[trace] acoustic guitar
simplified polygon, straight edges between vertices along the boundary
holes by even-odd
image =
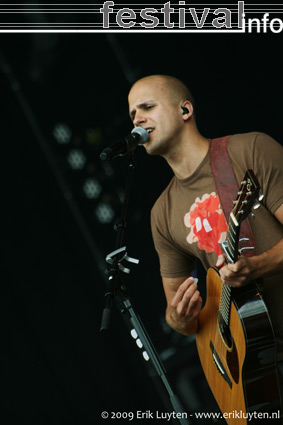
[[[213,267],[208,270],[207,277],[207,296],[206,303],[199,316],[199,325],[196,337],[196,343],[201,364],[208,383],[217,402],[224,418],[229,425],[243,425],[265,423],[270,420],[274,423],[280,423],[281,404],[276,365],[276,344],[272,326],[267,309],[256,282],[249,283],[241,288],[233,288],[229,285],[223,284],[217,269]],[[222,244],[222,248],[229,262],[235,262],[240,254],[238,247],[241,222],[248,216],[259,194],[259,184],[252,170],[248,170],[240,187],[239,192],[229,219],[226,241]]]

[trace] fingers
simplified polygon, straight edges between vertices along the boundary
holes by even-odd
[[[217,259],[216,266],[219,270],[220,269],[225,265],[225,256],[222,254],[220,254]]]
[[[202,308],[202,299],[198,290],[196,290],[194,294],[190,300],[186,313],[186,317],[190,317],[190,319],[193,319],[197,317],[200,312]]]
[[[171,307],[174,309],[178,316],[188,318],[192,318],[196,317],[199,313],[201,309],[202,305],[202,299],[198,290],[197,285],[194,281],[194,278],[189,278],[181,284],[176,293],[171,303]]]
[[[179,302],[183,299],[184,295],[193,283],[194,285],[194,278],[192,277],[190,277],[184,281],[179,287],[174,297],[173,298],[171,303],[172,307],[176,308]],[[196,284],[195,285],[196,287]]]
[[[247,263],[246,258],[243,258],[243,257],[234,263],[228,264],[227,266],[229,271],[234,272],[232,273],[237,273],[243,270],[247,265]]]
[[[250,262],[249,258],[245,257],[241,257],[238,261],[232,264],[228,264],[220,269],[220,276],[223,282],[224,283],[234,287],[239,287],[244,285],[252,279],[253,273],[253,269]]]
[[[234,274],[226,275],[221,273],[220,275],[223,283],[231,286],[236,288],[245,285],[248,281],[247,282],[247,278],[245,275],[239,276]]]

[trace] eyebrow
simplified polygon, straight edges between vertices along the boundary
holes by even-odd
[[[142,108],[148,104],[154,102],[154,101],[155,100],[152,99],[148,100],[138,104],[137,106],[138,108]],[[130,112],[130,116],[132,120],[136,111],[136,109],[134,109]]]

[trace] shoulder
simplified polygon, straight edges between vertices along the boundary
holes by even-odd
[[[269,149],[270,147],[277,146],[281,147],[281,145],[272,138],[272,137],[265,133],[261,132],[250,132],[246,133],[242,133],[230,135],[228,139],[228,148],[232,150],[238,149],[240,148],[246,150],[261,148],[265,149]]]
[[[273,138],[267,134],[262,132],[251,132],[247,133],[237,134],[229,136],[228,143],[228,150],[231,158],[233,158],[242,161],[247,165],[252,166],[259,162],[263,164],[269,161],[277,163],[279,159],[282,160],[282,154],[283,152],[282,145],[280,144]]]
[[[263,203],[272,214],[282,203],[283,167],[282,169],[283,157],[283,149],[282,145],[269,135],[261,132],[250,132],[252,133],[239,134],[230,136],[228,142],[228,149],[235,174],[239,183],[247,169],[252,169],[257,177],[261,187],[261,191],[265,196]]]

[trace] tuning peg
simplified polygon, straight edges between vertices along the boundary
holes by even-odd
[[[265,196],[261,193],[260,192],[258,199],[260,201],[262,201],[264,197]]]
[[[253,204],[253,209],[255,210],[259,208],[261,206],[260,202],[255,202],[254,206]]]
[[[255,210],[258,209],[261,205],[260,201],[262,201],[264,197],[265,196],[261,193],[260,193],[257,200],[253,206],[254,211]]]
[[[253,250],[255,248],[253,247],[244,247],[238,250],[241,255],[243,251],[249,250]]]

